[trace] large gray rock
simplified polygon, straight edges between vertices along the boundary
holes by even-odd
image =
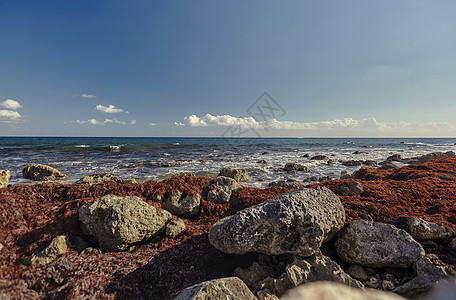
[[[421,245],[412,238],[407,232],[392,225],[382,223],[360,220],[350,222],[335,241],[335,246],[338,254],[343,262],[351,264],[359,264],[363,266],[374,267],[400,267],[405,268],[409,266],[420,258],[424,256],[424,250]]]
[[[48,246],[36,255],[32,255],[27,257],[23,261],[25,265],[44,265],[54,260],[69,250],[70,246],[68,237],[64,236],[56,236],[51,242]]]
[[[23,176],[25,179],[29,179],[35,181],[58,180],[64,179],[68,177],[63,173],[50,166],[38,164],[31,164],[33,165],[29,165],[23,169]]]
[[[143,201],[141,198],[135,196],[131,197],[124,197],[109,195],[101,198],[90,205],[82,206],[79,210],[79,218],[83,232],[88,235],[94,237],[98,242],[100,248],[106,251],[118,251],[129,250],[133,244],[147,240],[164,229],[166,222],[171,218],[171,214],[163,210],[159,210]]]
[[[320,253],[317,253],[306,259],[293,255],[288,255],[277,257],[268,257],[262,256],[258,262],[253,263],[251,267],[244,269],[237,268],[234,274],[243,280],[251,290],[257,293],[261,290],[266,290],[275,295],[280,296],[288,290],[305,283],[324,280],[338,282],[354,287],[361,288],[365,286],[360,282],[354,279],[344,272],[342,268],[335,262]]]
[[[239,278],[235,277],[224,278],[216,279],[204,282],[185,289],[173,300],[192,300],[227,299],[258,300],[249,289]]]
[[[208,200],[214,203],[219,204],[223,204],[229,202],[232,192],[233,192],[243,188],[237,181],[232,178],[223,176],[220,176],[215,179],[213,183],[215,183],[217,187],[209,191],[207,196]]]
[[[430,256],[427,255],[417,261],[413,266],[416,273],[416,277],[403,285],[395,289],[394,292],[408,298],[415,298],[423,295],[434,287],[439,281],[443,279],[449,275],[444,267],[435,265],[431,260]]]
[[[163,209],[164,209],[175,215],[183,217],[192,217],[196,215],[200,212],[201,196],[200,194],[183,194],[179,189],[175,189],[169,191],[162,196],[156,197],[156,200],[161,203]]]
[[[216,222],[209,231],[209,239],[212,245],[223,252],[241,254],[249,252],[257,252],[270,255],[289,253],[308,257],[318,250],[323,242],[332,238],[343,226],[345,219],[345,213],[344,208],[339,197],[325,187],[315,187],[317,188],[291,191],[252,207],[239,211],[235,215],[224,218]]]
[[[9,170],[0,170],[0,188],[2,188],[6,186],[9,182],[11,177],[10,172]]]
[[[219,176],[229,177],[232,178],[238,182],[243,182],[248,181],[250,180],[250,176],[248,172],[247,171],[243,169],[224,168],[222,169],[221,169],[218,175]]]
[[[450,240],[453,235],[453,233],[449,230],[443,226],[439,225],[435,223],[426,221],[420,218],[415,217],[411,218],[407,221],[408,228],[409,226],[409,231],[412,237],[417,240]]]
[[[365,290],[353,288],[339,283],[323,281],[319,282],[316,282],[305,284],[288,291],[284,296],[279,299],[284,300],[340,300],[344,299],[355,300],[404,300],[406,299],[393,293],[380,291],[372,289],[367,289]]]

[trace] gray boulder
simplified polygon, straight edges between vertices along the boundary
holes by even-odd
[[[343,270],[338,264],[320,253],[317,253],[306,259],[293,255],[274,257],[261,256],[259,261],[254,263],[251,267],[245,269],[237,268],[235,271],[235,275],[242,279],[253,292],[257,293],[261,290],[266,290],[277,296],[281,296],[288,290],[305,283],[324,280],[342,283],[351,286],[361,288],[365,286],[362,283],[352,278],[347,274]]]
[[[218,204],[223,204],[229,202],[232,192],[242,189],[242,187],[237,181],[232,178],[223,176],[219,176],[212,182],[217,185],[216,189],[210,190],[207,197],[209,201]]]
[[[182,291],[174,300],[192,300],[227,299],[258,300],[249,289],[239,278],[235,277],[224,278],[216,279],[204,282],[187,288]]]
[[[156,196],[155,199],[161,203],[163,209],[164,209],[175,215],[183,217],[191,217],[195,216],[200,212],[201,196],[200,194],[183,194],[180,190],[177,189],[166,192],[163,196]]]
[[[417,240],[449,240],[453,236],[452,232],[443,226],[439,225],[435,223],[426,221],[420,218],[413,217],[415,218],[410,218],[407,222],[408,228],[409,226],[409,231],[412,237]]]
[[[343,299],[356,300],[405,300],[405,298],[390,292],[385,292],[372,289],[356,289],[339,283],[323,281],[319,281],[302,285],[286,292],[284,296],[279,299],[284,300],[339,300]]]
[[[165,233],[168,238],[174,238],[178,236],[184,231],[186,227],[184,221],[180,219],[178,219],[176,220],[170,221],[166,226]]]
[[[294,163],[286,163],[284,167],[284,171],[289,172],[295,172],[299,171],[304,172],[309,172],[310,170],[308,167],[300,164]]]
[[[90,205],[84,205],[79,210],[79,218],[82,230],[86,234],[96,239],[101,249],[108,251],[119,251],[128,250],[135,244],[149,239],[164,229],[166,222],[172,217],[169,213],[163,210],[159,210],[143,201],[141,198],[135,196],[131,197],[124,197],[109,195],[101,198]]]
[[[364,161],[358,160],[350,160],[342,162],[342,165],[347,166],[361,166],[363,162]]]
[[[222,169],[221,169],[218,175],[219,176],[223,176],[232,178],[238,182],[243,182],[248,181],[250,180],[250,176],[248,172],[247,171],[243,169],[224,168]]]
[[[68,237],[64,236],[56,236],[51,242],[48,246],[36,255],[32,255],[27,257],[23,261],[25,265],[44,265],[54,260],[69,250],[70,246],[69,242]]]
[[[394,292],[408,298],[415,298],[423,295],[434,287],[439,281],[443,279],[449,275],[444,267],[435,265],[431,260],[430,256],[426,255],[415,263],[414,263],[413,267],[416,273],[416,277],[409,281],[403,285],[395,289]]]
[[[450,151],[446,152],[435,152],[427,154],[417,158],[418,159],[418,163],[422,163],[437,159],[445,158],[447,157],[454,156],[456,152]]]
[[[374,267],[400,267],[405,268],[409,266],[420,258],[424,256],[424,250],[421,245],[412,238],[407,232],[392,225],[382,223],[360,220],[356,220],[347,225],[335,242],[336,251],[343,262],[351,264],[359,264],[363,266]]]
[[[35,181],[59,180],[67,178],[67,176],[63,173],[50,166],[38,164],[31,164],[33,165],[29,165],[23,169],[23,176],[25,179],[29,179]]]
[[[6,186],[9,182],[11,177],[10,172],[9,170],[0,170],[0,188],[2,188]]]
[[[353,181],[348,184],[348,186],[344,186],[340,187],[340,191],[342,194],[355,195],[359,195],[363,193],[364,192],[364,188],[363,184],[359,182]]]
[[[289,253],[305,256],[309,256],[319,249],[322,243],[332,238],[343,226],[345,219],[345,213],[344,208],[339,197],[325,187],[315,187],[317,188],[291,191],[252,207],[247,208],[238,212],[232,216],[226,217],[216,222],[209,231],[209,239],[212,245],[223,252],[241,254],[249,252],[257,252],[270,255]]]

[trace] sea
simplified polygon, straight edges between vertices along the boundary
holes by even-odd
[[[226,138],[180,137],[0,137],[0,169],[11,171],[11,184],[25,183],[30,182],[22,177],[22,169],[30,164],[45,164],[53,167],[68,175],[68,179],[62,182],[74,182],[87,175],[102,173],[112,173],[124,179],[134,179],[140,182],[151,180],[161,180],[182,172],[192,172],[202,176],[215,177],[222,168],[226,167],[247,169],[251,176],[251,180],[243,185],[255,187],[265,187],[272,181],[292,179],[307,182],[308,178],[319,178],[326,177],[338,179],[343,171],[353,172],[360,168],[343,166],[341,162],[348,160],[372,160],[379,162],[394,154],[399,154],[404,158],[414,157],[433,152],[456,151],[456,138]],[[310,172],[287,173],[282,169],[287,162],[302,164],[310,168]],[[332,160],[333,164],[309,158],[316,155],[326,155]],[[398,167],[404,165],[397,162]]]

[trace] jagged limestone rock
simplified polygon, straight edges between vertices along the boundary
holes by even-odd
[[[219,204],[223,204],[229,202],[232,192],[233,192],[243,188],[237,181],[232,178],[223,176],[219,176],[213,181],[218,187],[209,191],[207,196],[208,200],[214,203]]]
[[[54,260],[69,250],[70,246],[71,247],[67,236],[58,236],[54,238],[48,246],[36,255],[27,256],[24,260],[24,265],[44,265]]]
[[[247,171],[243,169],[224,168],[222,169],[221,169],[218,175],[219,176],[223,176],[232,178],[238,182],[243,182],[248,181],[250,180],[250,176],[248,172]]]
[[[290,253],[308,257],[318,250],[323,242],[332,238],[343,226],[345,219],[345,213],[344,208],[339,197],[325,187],[317,187],[291,191],[283,194],[258,205],[244,209],[231,216],[222,219],[216,222],[209,231],[209,239],[212,245],[223,252],[241,254],[249,252],[256,252],[271,255]]]

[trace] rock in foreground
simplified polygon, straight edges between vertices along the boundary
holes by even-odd
[[[159,232],[164,229],[166,222],[170,219],[171,215],[165,211],[159,211],[154,207],[146,203],[140,197],[124,197],[107,195],[94,202],[93,204],[82,206],[79,210],[79,219],[84,233],[95,238],[102,249],[106,251],[117,251],[128,250],[134,244],[150,238]]]
[[[253,300],[257,300],[257,299],[248,288],[243,281],[236,277],[230,277],[226,278],[216,279],[198,284],[183,290],[174,300],[189,300],[220,299],[232,299]]]
[[[417,242],[405,231],[389,224],[360,220],[349,223],[344,231],[335,242],[335,246],[338,254],[344,263],[357,264],[370,267],[400,267],[405,268],[409,266],[420,258],[424,256],[424,250],[421,245]]]
[[[10,172],[7,170],[0,170],[0,189],[8,184],[11,177]]]
[[[222,168],[224,169],[221,169],[218,175],[219,176],[223,176],[232,178],[238,182],[245,182],[250,180],[250,176],[248,172],[246,170],[242,169]]]
[[[36,164],[31,164],[33,165],[29,165],[23,169],[23,176],[25,179],[29,179],[35,181],[36,181],[59,180],[67,178],[67,177],[68,176],[52,167],[46,165]]]
[[[280,196],[255,206],[247,208],[233,215],[222,219],[215,223],[210,230],[209,237],[210,243],[223,252],[241,254],[253,251],[270,255],[289,253],[305,256],[309,256],[319,249],[322,243],[330,239],[343,226],[345,219],[345,212],[339,197],[325,187],[318,187],[314,189],[304,189],[288,192]]]

